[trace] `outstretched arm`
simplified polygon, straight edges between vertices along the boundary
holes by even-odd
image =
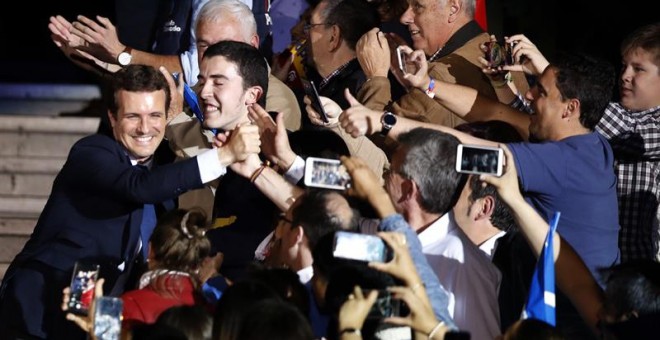
[[[603,303],[603,292],[580,257],[570,245],[561,238],[559,234],[555,232],[553,254],[556,262],[555,269],[556,284],[566,294],[585,320],[597,335],[599,331],[597,327],[598,317],[598,312]],[[516,167],[511,153],[506,146],[502,145],[506,156],[506,164],[504,174],[500,177],[482,175],[479,179],[494,186],[505,203],[508,204],[517,223],[538,258],[542,249],[549,227],[545,221],[524,199],[519,190]]]
[[[126,50],[127,46],[121,43],[119,40],[116,28],[108,18],[96,16],[96,21],[79,14],[76,21],[72,24],[71,33],[79,38],[83,41],[79,49],[104,62],[117,65],[118,63],[117,59],[120,53]],[[155,67],[165,66],[169,71],[181,73],[182,69],[181,63],[178,55],[160,55],[134,49],[131,52],[132,57],[131,64],[143,64]]]

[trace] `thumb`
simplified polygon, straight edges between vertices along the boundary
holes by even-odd
[[[278,131],[285,132],[286,130],[285,124],[284,121],[284,112],[278,112],[275,118],[276,118],[276,124]]]
[[[353,107],[359,105],[361,105],[361,103],[351,94],[349,89],[347,87],[344,92],[345,96],[345,97],[352,108]]]

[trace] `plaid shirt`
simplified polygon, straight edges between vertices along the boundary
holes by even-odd
[[[658,228],[660,217],[659,203],[660,199],[660,132],[660,106],[638,112],[631,112],[624,108],[618,103],[610,103],[595,129],[609,140],[615,155],[615,169],[618,179],[617,191],[619,200],[619,216],[621,228],[619,243],[623,261],[638,259],[660,259],[659,244],[660,236]]]

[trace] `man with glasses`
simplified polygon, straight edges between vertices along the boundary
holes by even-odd
[[[312,67],[308,70],[308,79],[312,80],[316,85],[320,95],[330,98],[344,108],[349,106],[343,94],[344,89],[348,88],[355,94],[366,80],[365,76],[356,58],[355,50],[357,42],[362,35],[373,28],[378,26],[380,22],[377,12],[365,1],[322,0],[313,10],[308,23],[304,27],[307,38],[309,58]]]

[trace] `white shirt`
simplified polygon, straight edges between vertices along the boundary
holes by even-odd
[[[497,243],[498,239],[505,235],[507,233],[504,231],[500,231],[482,243],[478,246],[480,250],[481,250],[490,258],[491,262],[493,257],[495,250],[496,252]]]
[[[501,274],[486,255],[476,246],[469,239],[458,227],[453,219],[452,213],[448,213],[436,221],[418,235],[422,246],[422,250],[441,283],[449,294],[449,311],[458,327],[471,333],[471,338],[476,340],[493,339],[500,334],[500,322],[498,300],[498,291],[501,279]]]
[[[297,271],[297,272],[300,282],[304,285],[308,283],[312,278],[314,274],[313,267],[314,266],[309,266]]]

